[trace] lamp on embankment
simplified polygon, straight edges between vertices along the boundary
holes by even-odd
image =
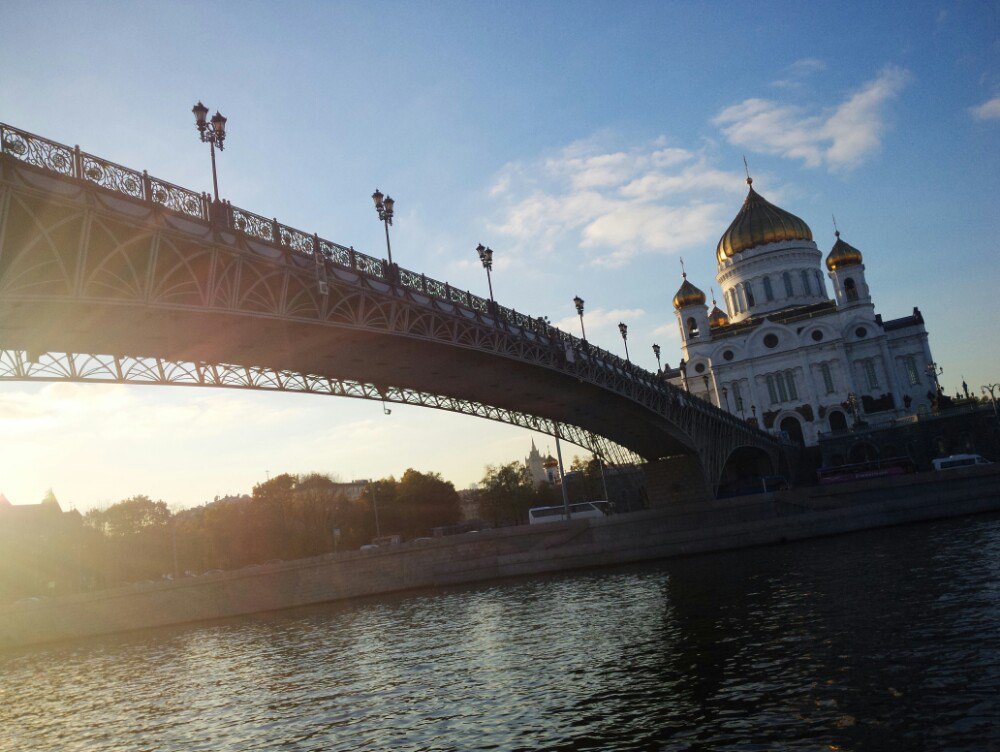
[[[626,356],[626,361],[630,363],[630,361],[627,344],[627,330],[628,328],[626,324],[622,322],[619,322],[618,327],[624,343]]]

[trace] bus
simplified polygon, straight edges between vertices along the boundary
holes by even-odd
[[[602,518],[613,513],[613,504],[605,499],[587,502],[568,504],[569,517],[574,520],[581,519],[593,519]],[[560,521],[566,519],[566,507],[562,505],[530,508],[529,513],[529,524],[536,524]]]
[[[897,457],[888,459],[835,466],[822,467],[817,472],[818,482],[823,485],[882,477],[888,477],[916,473],[916,467],[913,461],[907,457]]]

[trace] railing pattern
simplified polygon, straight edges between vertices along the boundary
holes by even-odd
[[[634,387],[645,387],[674,400],[681,394],[685,402],[700,411],[712,413],[719,421],[748,430],[755,430],[744,421],[674,386],[659,376],[553,326],[543,317],[531,317],[422,274],[389,264],[385,261],[237,207],[225,201],[214,203],[207,194],[195,192],[81,151],[79,147],[70,147],[0,123],[0,154],[31,166],[77,179],[97,187],[160,206],[164,210],[210,222],[217,222],[254,240],[273,244],[291,253],[312,256],[319,253],[328,263],[417,292],[452,305],[462,306],[511,333],[551,345],[557,343],[566,349],[567,355],[628,379]]]

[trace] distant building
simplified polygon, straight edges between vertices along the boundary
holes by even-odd
[[[11,601],[24,596],[50,595],[76,591],[87,585],[93,574],[81,562],[85,538],[82,514],[75,510],[63,511],[51,489],[40,504],[14,505],[0,493],[0,583],[0,602]]]
[[[525,458],[524,463],[530,475],[534,485],[545,482],[551,482],[545,469],[544,464],[545,460],[537,449],[532,438],[530,454]]]
[[[835,295],[829,299],[821,269],[823,257],[806,222],[763,199],[748,177],[749,191],[742,207],[716,247],[717,275],[726,311],[722,311],[713,299],[710,311],[703,291],[687,280],[686,272],[673,301],[682,343],[681,367],[664,371],[671,382],[749,422],[805,445],[816,445],[821,433],[840,431],[869,415],[887,421],[930,410],[938,388],[924,320],[916,307],[909,316],[886,321],[875,310],[865,275],[862,253],[841,238],[839,231],[824,264]]]

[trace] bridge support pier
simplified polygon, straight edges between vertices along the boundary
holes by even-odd
[[[714,497],[708,484],[700,461],[696,455],[678,455],[673,457],[646,463],[643,468],[646,479],[648,498],[650,508],[661,508],[681,503],[706,501]]]

